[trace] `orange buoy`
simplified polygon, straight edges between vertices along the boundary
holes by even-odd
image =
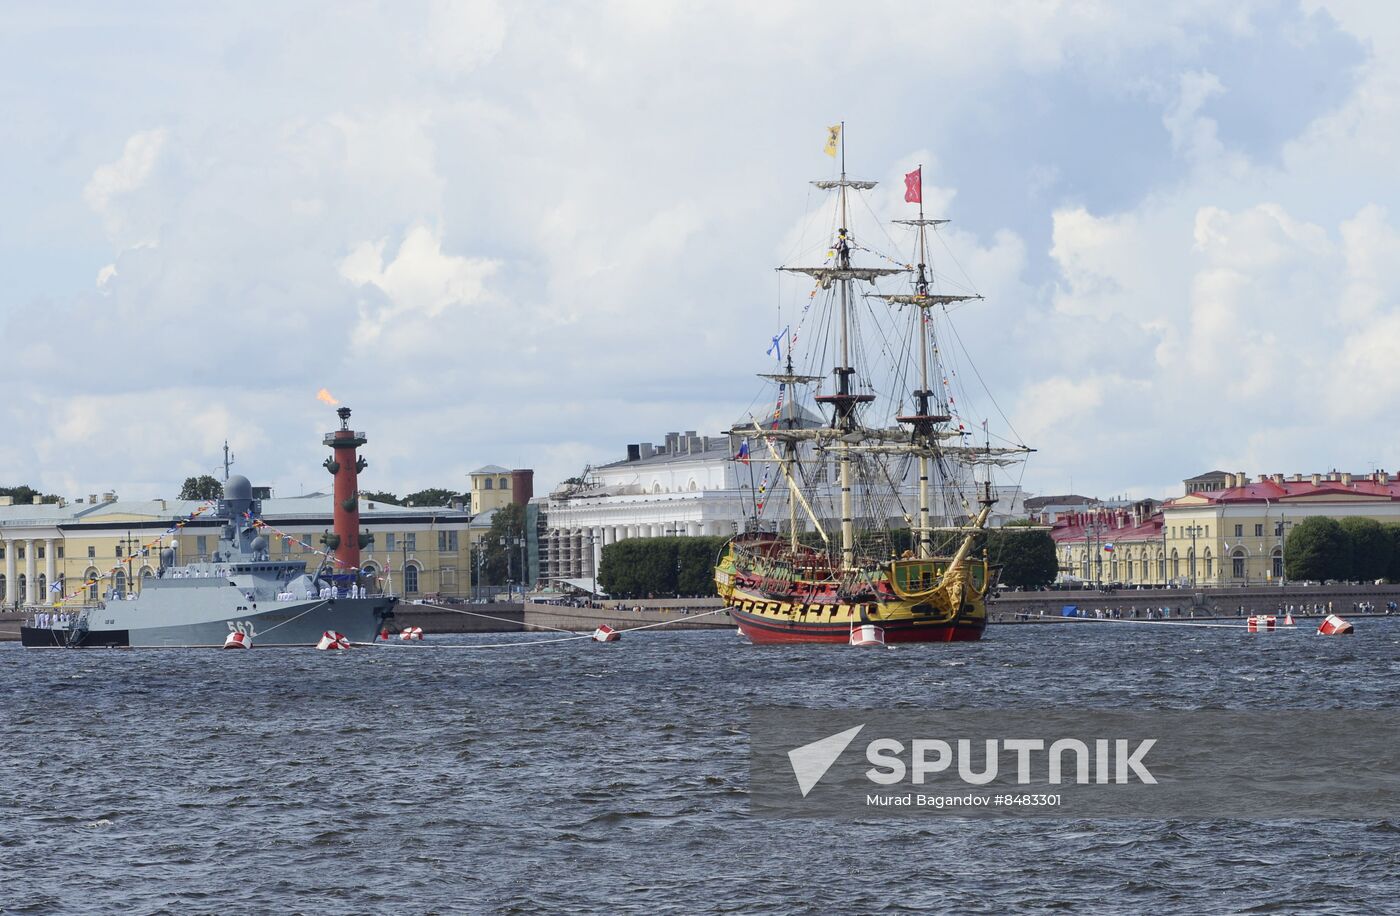
[[[223,645],[223,649],[246,649],[251,647],[252,641],[251,637],[245,633],[236,631],[228,634]]]
[[[411,626],[402,630],[400,634],[400,639],[406,641],[423,640],[423,631],[421,627]]]
[[[317,650],[334,650],[349,649],[352,645],[346,636],[335,631],[324,631],[316,646]]]
[[[1247,620],[1247,630],[1252,633],[1259,632],[1269,632],[1275,629],[1277,618],[1272,615],[1251,615]]]
[[[1322,621],[1317,631],[1317,635],[1354,635],[1354,626],[1335,614],[1329,614]]]
[[[885,645],[884,631],[881,627],[867,624],[853,628],[850,634],[849,645],[859,647],[881,647]]]
[[[604,624],[599,626],[592,634],[592,640],[598,642],[612,642],[620,640],[622,634],[608,625]]]

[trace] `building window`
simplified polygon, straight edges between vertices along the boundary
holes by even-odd
[[[1134,568],[1134,561],[1130,560],[1126,560],[1125,577],[1127,581],[1131,582],[1133,580]]]
[[[489,490],[493,488],[493,478],[486,478],[484,481],[484,488]]]
[[[196,553],[202,558],[207,555],[207,536],[201,535],[196,537]]]
[[[0,559],[5,559],[5,551],[6,549],[3,543],[0,543]]]
[[[505,490],[509,489],[509,484],[507,478],[502,477],[499,480],[498,489]]]
[[[21,560],[26,559],[26,550],[25,546],[21,544],[17,549],[17,558]]]
[[[84,581],[88,584],[87,595],[87,600],[91,603],[96,603],[99,598],[99,591],[100,577],[97,569],[90,567],[84,574]]]
[[[1173,578],[1179,578],[1181,574],[1180,571],[1180,559],[1177,551],[1173,549],[1171,556],[1171,574]]]
[[[416,533],[405,533],[404,538],[404,545],[407,551],[411,553],[416,551]]]
[[[1232,557],[1232,576],[1236,579],[1243,579],[1245,576],[1245,558],[1242,552],[1237,551]]]
[[[7,588],[8,583],[5,575],[0,574],[0,601],[4,600],[8,593]]]
[[[36,555],[37,559],[45,559],[46,555],[46,547],[42,544],[36,546],[37,553]]]
[[[1159,555],[1158,562],[1158,578],[1164,583],[1166,579],[1166,561],[1165,557]]]
[[[417,565],[409,564],[404,569],[404,585],[406,594],[416,594],[419,590],[419,571]]]
[[[448,566],[441,568],[439,572],[440,582],[440,590],[443,591],[455,590],[457,584],[456,571],[455,567]]]
[[[1254,533],[1255,537],[1262,537],[1264,532],[1264,524],[1256,524],[1254,527]]]
[[[37,583],[36,600],[42,602],[47,592],[47,586],[48,586],[46,574],[40,573],[37,578]]]
[[[438,546],[439,552],[457,552],[459,544],[458,537],[458,532],[454,530],[438,531]]]
[[[1282,552],[1276,549],[1273,554],[1272,560],[1273,570],[1273,578],[1282,580],[1284,574],[1283,557]]]
[[[26,574],[20,574],[17,579],[18,585],[18,598],[21,603],[27,603],[28,599],[28,593],[27,588],[28,584]]]
[[[121,545],[117,545],[115,548],[115,556],[120,559],[123,555],[123,549]]]
[[[1243,536],[1243,524],[1236,524],[1234,527],[1234,536],[1238,538]]]
[[[113,591],[116,596],[124,596],[126,592],[126,581],[125,572],[118,570],[114,573],[113,580]]]
[[[394,551],[396,548],[396,535],[391,532],[385,534],[385,541],[386,551]]]
[[[65,555],[65,547],[63,543],[59,542],[56,546],[56,559],[64,559]]]
[[[1213,578],[1214,574],[1213,569],[1213,557],[1209,547],[1205,551],[1203,559],[1204,559],[1205,577],[1208,579]]]
[[[90,544],[87,548],[87,555],[89,559],[95,558],[95,546]]]

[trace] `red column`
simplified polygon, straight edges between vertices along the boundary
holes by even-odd
[[[367,441],[364,435],[349,428],[350,409],[343,407],[338,410],[342,428],[324,436],[323,442],[333,449],[333,455],[326,465],[334,476],[333,528],[340,542],[334,551],[337,572],[345,573],[359,570],[360,536],[358,493],[358,472],[363,466],[356,449]]]

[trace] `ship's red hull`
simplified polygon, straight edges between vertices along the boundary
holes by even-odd
[[[839,643],[848,644],[850,637],[850,625],[845,623],[813,623],[774,621],[731,607],[729,612],[742,634],[755,644]],[[905,620],[885,622],[865,621],[881,627],[886,643],[938,643],[972,641],[980,640],[986,626],[983,620],[965,620],[934,624],[928,624]]]

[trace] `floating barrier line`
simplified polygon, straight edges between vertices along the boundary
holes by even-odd
[[[500,648],[515,648],[563,643],[564,642],[593,639],[593,633],[586,633],[538,640],[490,644],[452,645],[433,645],[413,646],[401,644],[376,642],[356,642],[351,645],[385,648],[396,648],[413,649],[430,648],[448,650],[470,650]],[[728,612],[727,606],[709,611],[688,615],[681,619],[662,621],[619,630],[618,633],[627,633],[680,623],[686,620],[693,620]]]
[[[313,605],[304,611],[263,631],[251,635],[255,638],[260,638],[282,626],[290,623],[327,605],[330,600],[325,600]]]
[[[1103,618],[1059,617],[1046,619],[1051,622],[1073,622],[1165,626],[1178,628],[1187,627],[1204,628],[1249,629],[1248,624],[1217,624],[1170,620],[1146,620]],[[1300,628],[1295,625],[1291,626],[1279,624],[1269,629],[1275,631],[1296,630],[1300,632],[1312,632],[1311,628]]]
[[[537,624],[527,624],[519,620],[473,612],[445,606],[425,603],[417,606],[428,607],[459,614],[467,615],[498,622],[524,625],[527,629],[535,628],[573,634],[577,631]]]

